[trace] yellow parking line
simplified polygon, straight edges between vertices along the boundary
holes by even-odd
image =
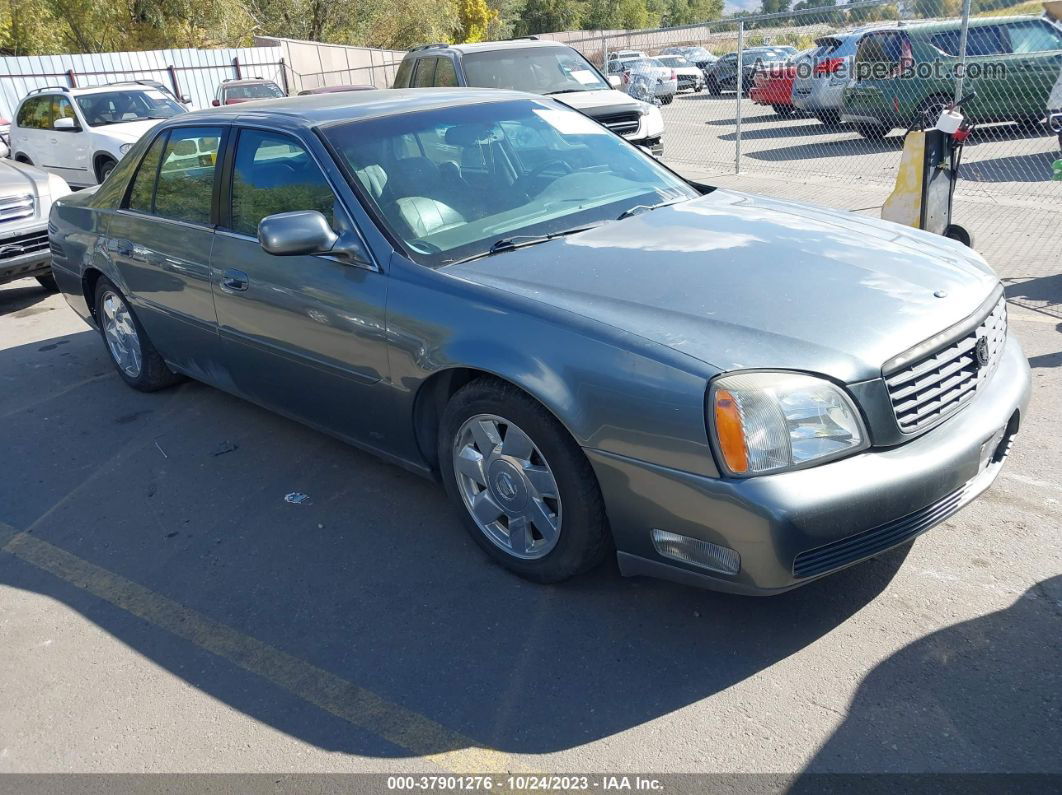
[[[478,746],[472,740],[409,709],[393,703],[349,681],[214,620],[123,577],[91,563],[45,541],[0,522],[0,549],[145,621],[261,677],[308,702],[407,751],[457,774],[497,774],[529,771],[504,752]]]

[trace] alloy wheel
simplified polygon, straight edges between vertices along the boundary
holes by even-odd
[[[101,304],[103,329],[108,348],[117,366],[129,377],[135,379],[140,375],[142,364],[142,352],[140,342],[132,316],[124,300],[109,290],[102,294]]]
[[[530,560],[542,558],[556,546],[562,529],[562,507],[557,483],[551,467],[539,449],[525,432],[509,420],[493,414],[478,414],[466,420],[456,434],[453,449],[454,472],[462,500],[479,529],[493,543],[507,553],[519,559]]]

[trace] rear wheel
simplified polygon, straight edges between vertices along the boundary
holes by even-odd
[[[540,404],[512,385],[490,378],[481,378],[463,387],[449,400],[439,427],[438,453],[442,478],[449,496],[460,505],[468,533],[493,560],[524,578],[544,583],[557,582],[586,571],[600,563],[608,552],[610,539],[603,501],[594,473],[582,451],[567,432]]]
[[[792,116],[795,112],[795,108],[790,105],[773,104],[772,108],[777,115],[782,116]]]
[[[102,336],[113,363],[122,379],[132,388],[146,392],[155,391],[180,381],[180,376],[171,371],[155,348],[122,294],[112,282],[102,276],[97,284],[95,305],[96,309],[95,316]]]
[[[972,248],[973,244],[973,238],[971,233],[963,227],[955,224],[951,224],[944,230],[944,236],[961,243],[966,246]]]
[[[952,104],[952,100],[948,97],[943,95],[935,95],[926,98],[920,103],[916,112],[916,118],[920,120],[924,119],[928,128],[934,126],[942,112]]]
[[[855,129],[859,135],[869,140],[879,140],[883,139],[891,132],[891,128],[883,125],[868,123],[856,123]]]
[[[823,124],[827,126],[836,126],[840,124],[840,114],[836,111],[818,111],[815,115],[818,120]]]
[[[707,82],[706,87],[710,95],[715,96],[719,96],[723,93],[721,88],[718,83],[715,79],[711,79]]]
[[[671,104],[674,99],[674,94],[670,95],[666,95],[660,98],[661,104],[666,105]]]

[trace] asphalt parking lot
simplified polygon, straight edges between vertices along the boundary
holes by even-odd
[[[197,383],[145,395],[123,386],[97,337],[55,296],[26,279],[0,290],[0,772],[779,772],[1062,772],[1062,315],[1012,305],[1011,323],[1033,365],[1033,401],[1005,473],[982,499],[907,547],[780,597],[753,600],[620,576],[612,562],[584,578],[552,588],[528,584],[487,563],[436,486],[320,434]],[[1043,277],[1037,289],[1062,301],[1062,276]],[[303,505],[284,501],[292,491],[310,495]]]
[[[832,189],[840,194],[849,186],[867,183],[891,186],[895,179],[904,132],[897,128],[886,139],[875,141],[860,137],[849,124],[826,126],[814,117],[799,113],[790,117],[780,117],[770,108],[745,99],[741,101],[742,130],[741,136],[742,170],[751,173],[811,174],[836,178]],[[1049,199],[1062,200],[1062,183],[1051,183],[1052,163],[1061,157],[1058,139],[1047,127],[1003,123],[977,126],[964,149],[959,190],[967,194],[1000,196],[1030,202]],[[665,121],[664,149],[666,160],[721,174],[733,173],[735,160],[737,108],[734,94],[715,95],[685,92],[660,109]],[[828,194],[823,203],[833,204]]]

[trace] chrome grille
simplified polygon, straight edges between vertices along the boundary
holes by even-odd
[[[597,121],[615,133],[622,135],[627,135],[637,131],[640,123],[640,113],[636,111],[628,112],[616,113],[595,117]]]
[[[0,239],[0,262],[16,258],[27,254],[39,252],[49,247],[48,236],[46,232],[42,230],[3,239]]]
[[[12,222],[32,217],[35,210],[35,198],[30,194],[0,198],[0,224]]]
[[[998,365],[1006,339],[1007,331],[1006,298],[1001,298],[977,326],[943,348],[885,376],[886,383],[899,427],[904,433],[914,433],[931,427],[956,411],[972,399]],[[987,347],[987,361],[982,364],[978,360],[977,348],[981,338],[985,338]]]

